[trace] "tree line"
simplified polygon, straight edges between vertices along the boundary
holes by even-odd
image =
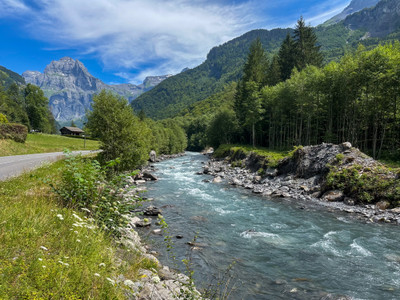
[[[176,119],[189,119],[189,125],[185,125],[188,133],[189,147],[198,148],[206,145],[217,146],[223,143],[241,143],[283,149],[298,145],[317,144],[323,142],[339,143],[348,141],[376,158],[387,156],[398,157],[400,149],[400,43],[396,42],[378,46],[370,51],[361,46],[352,53],[348,53],[339,61],[322,66],[323,60],[316,37],[311,27],[307,26],[301,17],[292,35],[287,35],[277,55],[268,60],[260,41],[256,40],[252,43],[243,72],[243,76],[235,86],[228,86],[226,92],[207,99],[205,103],[221,104],[221,108],[215,107],[211,111],[201,103],[195,106],[190,114]],[[196,124],[203,124],[193,131]],[[198,108],[203,108],[202,113],[198,113]]]
[[[8,87],[0,86],[0,112],[6,119],[9,122],[22,124],[28,127],[28,129],[45,133],[56,133],[56,122],[48,106],[48,100],[44,95],[43,91],[38,87],[31,84],[25,85],[19,85],[15,83],[11,83]]]
[[[95,138],[100,140],[100,147],[103,151],[99,154],[99,160],[104,164],[112,160],[118,159],[120,163],[114,166],[115,171],[131,170],[144,164],[149,158],[149,151],[154,150],[159,154],[169,154],[182,152],[186,149],[187,143],[186,135],[183,129],[171,120],[156,121],[146,118],[143,113],[135,114],[132,109],[127,100],[108,91],[103,90],[97,95],[93,96],[92,110],[87,113],[87,122],[85,131]]]

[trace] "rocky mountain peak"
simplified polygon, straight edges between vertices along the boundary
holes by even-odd
[[[55,74],[67,76],[70,75],[76,75],[80,73],[81,73],[87,76],[91,76],[91,75],[83,64],[79,60],[75,60],[69,57],[64,57],[57,61],[53,61],[45,68],[44,73],[47,74]]]
[[[339,14],[326,21],[325,24],[328,25],[337,23],[343,20],[348,16],[352,14],[360,11],[363,9],[373,7],[381,0],[352,0],[348,6]]]
[[[92,96],[104,89],[111,91],[124,97],[131,101],[144,92],[149,90],[171,75],[159,76],[148,76],[142,84],[138,85],[129,84],[109,85],[91,75],[82,62],[69,57],[64,57],[56,61],[52,61],[45,69],[43,73],[36,71],[25,71],[22,75],[27,83],[34,84],[42,88],[45,94],[49,99],[50,108],[54,116],[57,121],[65,121],[78,120],[83,117],[88,109],[91,109]]]

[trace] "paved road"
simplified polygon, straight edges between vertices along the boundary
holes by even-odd
[[[34,169],[46,162],[50,162],[55,161],[63,157],[63,152],[54,152],[52,153],[48,153],[32,154],[24,155],[10,156],[0,157],[0,181],[4,180],[10,177],[18,176],[24,172]],[[78,154],[86,154],[93,153],[93,151],[74,151],[71,153]]]

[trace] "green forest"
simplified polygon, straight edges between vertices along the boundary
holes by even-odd
[[[396,42],[380,45],[370,50],[360,44],[357,50],[344,56],[337,62],[331,62],[323,66],[322,54],[314,31],[300,19],[293,33],[287,35],[279,50],[278,54],[270,59],[266,54],[259,39],[252,43],[243,71],[243,78],[236,83],[226,86],[225,91],[217,94],[186,109],[176,118],[188,132],[189,149],[197,150],[207,145],[216,146],[225,143],[241,143],[267,147],[273,149],[288,149],[295,145],[307,145],[325,142],[339,143],[348,141],[376,158],[398,158],[400,149],[400,98],[400,43]]]

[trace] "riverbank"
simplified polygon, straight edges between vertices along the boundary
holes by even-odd
[[[396,202],[385,199],[367,199],[376,200],[368,204],[363,203],[363,199],[354,198],[350,195],[357,196],[360,192],[352,194],[347,189],[341,190],[337,187],[346,187],[346,181],[350,182],[353,178],[347,173],[349,169],[359,172],[352,175],[367,181],[369,174],[379,170],[379,180],[386,183],[393,181],[395,186],[383,186],[383,192],[391,193],[389,188],[397,189],[398,181],[398,173],[384,168],[381,164],[352,147],[350,143],[344,143],[340,145],[324,144],[299,148],[286,158],[277,163],[275,168],[269,167],[265,158],[254,153],[242,154],[233,153],[223,159],[211,157],[204,167],[203,173],[214,176],[213,182],[227,181],[231,185],[239,186],[266,197],[282,198],[288,198],[298,202],[300,210],[308,204],[322,206],[333,211],[340,211],[348,213],[353,217],[374,223],[382,222],[400,225],[400,208],[395,206]],[[362,192],[365,197],[373,197],[370,195]],[[374,192],[380,197],[376,187]],[[374,183],[378,180],[373,177]],[[345,183],[339,182],[338,178]]]

